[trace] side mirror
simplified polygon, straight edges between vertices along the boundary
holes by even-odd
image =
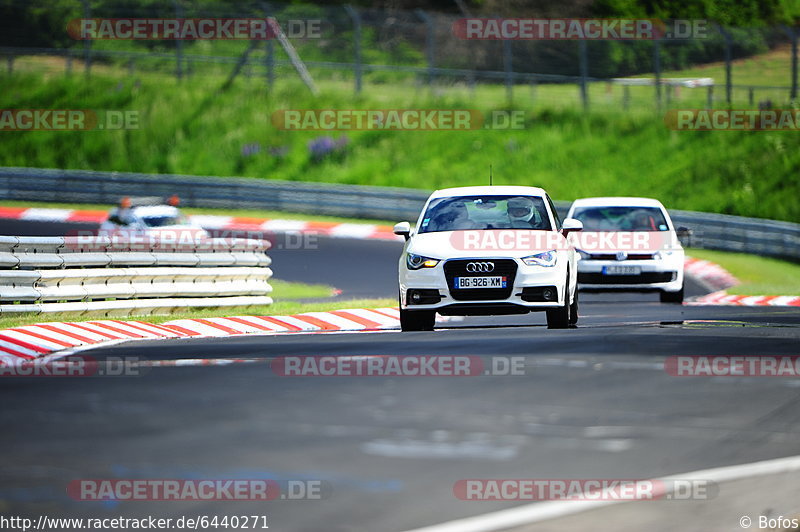
[[[393,229],[394,234],[399,236],[403,236],[407,241],[410,237],[411,228],[409,222],[405,221],[404,222],[400,222],[395,225]]]
[[[583,230],[583,225],[581,221],[577,219],[573,218],[567,218],[563,221],[562,228],[562,234],[565,236],[572,232],[578,232]]]

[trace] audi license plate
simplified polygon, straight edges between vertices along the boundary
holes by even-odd
[[[641,275],[641,268],[638,266],[604,266],[601,272],[605,275]]]
[[[507,288],[507,277],[503,276],[487,276],[483,277],[454,277],[454,285],[455,289],[490,288]]]

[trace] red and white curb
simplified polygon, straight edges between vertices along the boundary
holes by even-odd
[[[191,221],[209,230],[246,231],[269,233],[292,233],[313,234],[339,238],[373,239],[386,240],[402,240],[402,238],[394,234],[391,226],[367,224],[312,221],[212,215],[192,215]],[[44,222],[62,222],[101,223],[105,221],[108,215],[107,211],[91,210],[79,210],[44,208],[0,207],[0,218]]]
[[[685,262],[685,273],[706,286],[712,293],[692,299],[684,304],[693,306],[714,305],[755,306],[800,306],[800,296],[765,296],[761,295],[753,296],[727,294],[726,289],[740,284],[739,280],[720,266],[709,261],[686,257]]]
[[[302,333],[371,331],[399,329],[399,310],[395,308],[379,308],[375,309],[350,309],[325,312],[312,312],[288,316],[237,316],[222,318],[181,319],[159,324],[152,324],[140,321],[102,320],[79,322],[49,322],[0,330],[0,364],[11,364],[29,360],[40,359],[54,353],[65,354],[86,348],[132,340],[152,340],[157,339],[225,337],[249,334],[268,335]]]
[[[684,272],[705,286],[711,291],[718,291],[726,289],[739,284],[739,280],[722,267],[712,262],[691,257],[686,257],[684,263]]]
[[[760,296],[732,295],[728,294],[724,291],[721,291],[699,297],[697,299],[684,303],[687,305],[722,305],[745,306],[791,306],[800,307],[800,296]]]

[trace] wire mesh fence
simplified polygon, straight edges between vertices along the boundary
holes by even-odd
[[[200,81],[221,77],[250,79],[269,88],[276,82],[298,77],[299,61],[316,83],[347,85],[354,92],[398,86],[428,88],[437,93],[475,94],[479,90],[497,90],[500,100],[536,102],[547,105],[620,108],[754,106],[769,107],[797,101],[797,28],[780,27],[729,28],[706,21],[665,21],[665,27],[675,29],[687,24],[701,29],[681,38],[657,34],[651,38],[615,39],[466,38],[463,32],[465,14],[251,1],[231,4],[197,0],[134,3],[123,0],[6,0],[1,7],[7,16],[0,18],[0,67],[7,72],[34,70],[91,75],[94,69],[112,70],[118,75],[153,75]],[[274,39],[202,38],[126,38],[113,30],[114,21],[160,20],[261,19],[274,19],[287,42]],[[738,60],[769,50],[792,59],[792,67],[765,64],[763,74],[740,69]],[[113,29],[104,33],[103,20]],[[710,66],[700,69],[691,66],[702,63]]]

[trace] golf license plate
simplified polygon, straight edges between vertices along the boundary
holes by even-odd
[[[603,267],[602,273],[605,275],[641,275],[641,268],[638,266],[621,266],[607,266]]]
[[[457,289],[492,288],[507,288],[507,277],[503,276],[488,276],[484,277],[454,277],[454,288]]]

